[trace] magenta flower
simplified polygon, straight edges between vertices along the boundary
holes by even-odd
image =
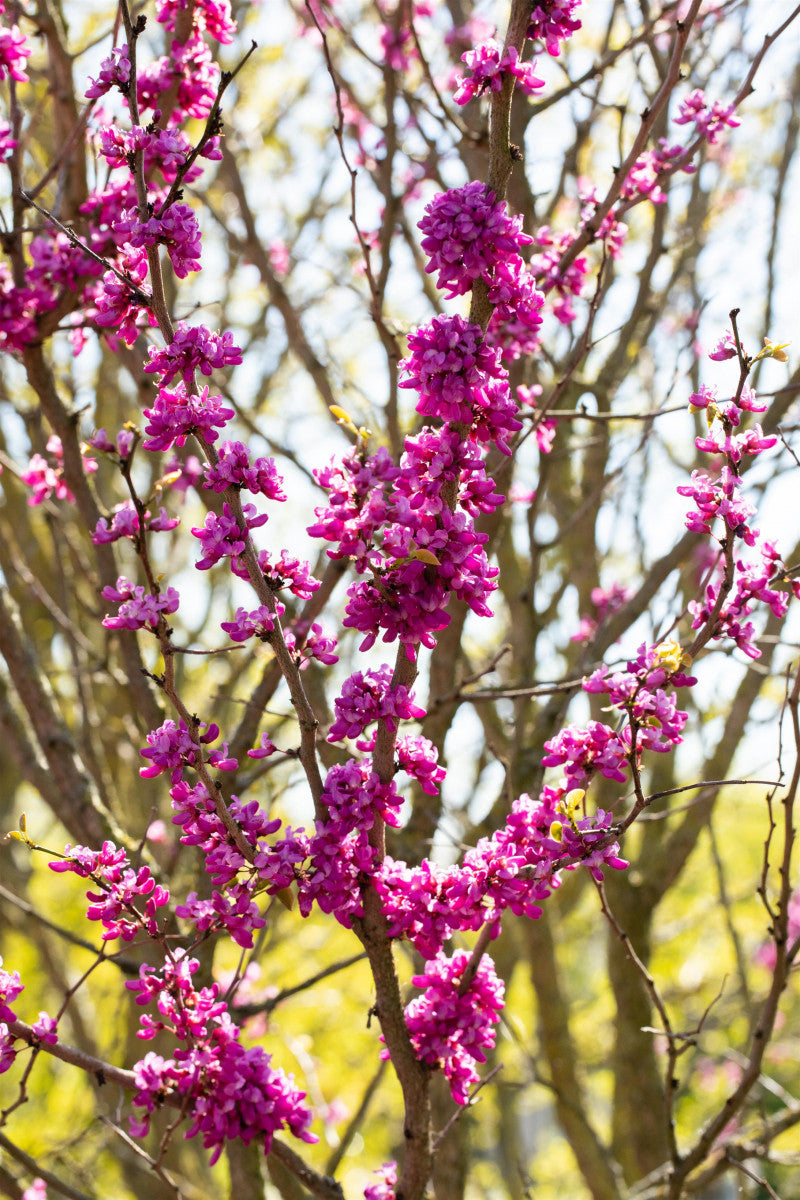
[[[372,1173],[378,1176],[378,1180],[364,1189],[365,1200],[395,1200],[395,1190],[397,1182],[397,1164],[393,1160]]]
[[[209,396],[209,388],[205,386],[199,394],[191,394],[182,380],[174,390],[160,388],[152,409],[145,409],[143,415],[149,420],[144,432],[149,436],[141,443],[144,449],[155,451],[184,445],[189,434],[196,434],[209,444],[213,444],[219,436],[217,430],[225,426],[234,415],[234,410],[225,406],[220,396]]]
[[[204,376],[209,376],[214,368],[220,369],[242,363],[242,351],[233,341],[233,335],[229,332],[212,332],[204,326],[190,326],[183,322],[176,324],[173,341],[169,346],[159,349],[152,347],[150,351],[150,360],[144,367],[145,372],[159,374],[163,385],[169,384],[179,373],[186,385],[190,386],[198,369]]]
[[[735,340],[731,331],[727,329],[723,336],[709,353],[708,357],[715,361],[723,361],[737,356],[737,350]]]
[[[244,1049],[238,1041],[240,1031],[231,1019],[225,1003],[219,1000],[219,984],[196,988],[192,979],[200,964],[178,951],[158,970],[142,965],[139,978],[125,985],[136,994],[136,1004],[157,1006],[158,1018],[142,1015],[140,1037],[148,1040],[160,1032],[171,1034],[181,1045],[171,1060],[149,1051],[134,1069],[137,1091],[132,1102],[144,1112],[130,1126],[135,1136],[147,1135],[151,1115],[171,1094],[177,1098],[191,1123],[185,1137],[200,1134],[215,1163],[228,1140],[239,1138],[247,1145],[256,1138],[268,1154],[275,1133],[285,1128],[306,1143],[317,1140],[308,1130],[312,1114],[302,1103],[305,1094],[296,1090],[293,1078],[270,1066],[270,1057],[260,1046]]]
[[[250,612],[241,607],[237,608],[234,622],[221,622],[221,627],[235,643],[242,643],[252,637],[256,637],[263,641],[267,641],[269,635],[274,628],[274,616],[266,606],[262,606]],[[283,605],[277,605],[277,616],[283,611]]]
[[[185,278],[188,272],[200,270],[200,231],[194,211],[188,204],[174,203],[166,213],[141,221],[135,209],[124,211],[114,223],[113,230],[116,238],[129,243],[134,247],[161,245],[166,246],[175,274],[180,278]]]
[[[32,493],[28,500],[28,506],[36,506],[54,497],[74,503],[74,495],[64,480],[63,450],[60,438],[53,434],[48,440],[46,447],[52,458],[54,465],[37,453],[32,456],[29,462],[27,471],[20,473],[20,480],[32,489]],[[82,462],[85,472],[89,474],[97,470],[97,461],[89,456],[82,455]]]
[[[120,604],[116,617],[105,616],[102,623],[106,628],[138,630],[148,626],[153,629],[157,627],[162,613],[175,613],[179,606],[180,597],[176,589],[169,587],[165,593],[150,594],[145,592],[144,587],[134,585],[124,577],[120,577],[114,588],[106,585],[101,594],[105,599]]]
[[[215,724],[198,724],[193,737],[185,723],[181,719],[177,724],[168,718],[160,727],[147,735],[147,747],[140,751],[141,756],[150,760],[150,765],[140,768],[139,774],[144,778],[152,778],[169,771],[174,785],[180,782],[184,766],[194,766],[202,756],[202,747],[216,740],[219,736],[219,727]],[[220,748],[210,751],[206,761],[217,770],[234,770],[237,765],[236,761],[227,757],[227,743]]]
[[[86,896],[91,902],[87,909],[87,919],[100,921],[104,927],[103,940],[121,939],[128,942],[144,931],[153,936],[158,936],[157,911],[169,902],[169,892],[162,885],[157,885],[147,865],[134,869],[129,862],[126,852],[107,840],[100,851],[94,851],[87,847],[66,845],[64,859],[48,863],[49,868],[56,873],[73,873],[82,878],[90,878],[102,889],[98,892],[89,891]],[[144,907],[138,907],[137,901],[145,899]]]
[[[26,60],[33,52],[28,47],[24,36],[16,24],[10,27],[0,27],[0,80],[4,80],[8,74],[17,82],[27,82],[29,78],[25,72]]]
[[[328,736],[329,741],[360,737],[373,721],[383,720],[391,730],[396,730],[398,720],[422,719],[426,711],[415,704],[413,693],[405,686],[391,687],[392,670],[387,664],[364,673],[356,672],[345,681],[340,695],[334,702],[336,720],[331,726]]]
[[[429,325],[420,328],[408,338],[409,356],[399,365],[408,375],[399,386],[415,388],[421,396],[416,411],[448,421],[471,424],[476,403],[489,407],[492,398],[487,390],[492,381],[507,382],[507,373],[500,363],[499,351],[485,344],[480,326],[469,323],[458,315],[434,317]]]
[[[516,47],[511,46],[506,54],[502,56],[502,48],[494,38],[491,38],[461,56],[471,74],[457,78],[457,85],[453,98],[460,105],[465,105],[476,95],[480,96],[488,90],[499,91],[502,87],[504,76],[511,75],[516,77],[519,87],[525,94],[532,95],[539,88],[544,87],[544,81],[535,75],[535,63],[522,63]]]
[[[113,48],[109,56],[102,61],[99,75],[96,80],[90,79],[90,85],[86,91],[86,98],[91,99],[100,98],[114,87],[118,87],[123,94],[127,91],[130,79],[130,63],[128,46],[126,44]]]
[[[462,187],[440,193],[427,207],[419,226],[423,236],[421,244],[429,259],[426,272],[438,271],[437,286],[444,289],[449,296],[464,295],[478,278],[491,279],[497,266],[533,240],[521,230],[522,217],[509,217],[505,201],[497,201],[493,192],[481,181],[474,181]]]
[[[425,989],[423,995],[411,1001],[405,1013],[409,1034],[418,1058],[432,1068],[442,1070],[450,1085],[453,1098],[459,1104],[467,1104],[469,1090],[480,1078],[475,1064],[486,1062],[486,1051],[495,1044],[494,1026],[499,1021],[504,1002],[504,985],[495,972],[491,958],[484,953],[472,982],[462,993],[460,983],[471,956],[468,951],[458,950],[450,959],[441,954],[427,963],[424,973],[413,977],[414,986]]]
[[[195,30],[204,31],[220,43],[227,44],[233,42],[236,32],[236,26],[231,13],[230,0],[195,0],[193,17]],[[178,12],[188,7],[187,0],[156,0],[156,20],[165,26],[167,30],[174,31]]]
[[[573,15],[580,5],[581,0],[538,0],[534,5],[527,34],[528,38],[542,41],[548,53],[552,56],[559,56],[562,42],[568,40],[581,26],[581,21],[577,19]]]
[[[722,131],[727,127],[732,128],[738,127],[741,123],[734,118],[735,105],[722,106],[718,101],[710,107],[702,89],[696,89],[680,104],[679,115],[673,119],[676,124],[694,124],[697,132],[704,136],[710,145],[716,144]]]
[[[199,539],[203,555],[195,564],[198,570],[207,570],[225,557],[236,557],[244,553],[248,530],[252,529],[264,524],[268,519],[266,514],[258,514],[254,505],[246,504],[242,509],[245,520],[246,529],[240,528],[227,502],[224,502],[221,516],[211,512],[207,514],[204,525],[199,528],[193,527],[190,532]]]
[[[229,487],[243,488],[254,494],[260,494],[277,501],[286,501],[286,496],[283,490],[283,481],[272,458],[258,458],[251,461],[250,452],[242,442],[224,442],[219,446],[217,463],[204,463],[205,480],[203,486],[221,494]]]

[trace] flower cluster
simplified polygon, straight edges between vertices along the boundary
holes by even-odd
[[[215,461],[204,463],[204,487],[221,494],[229,487],[246,490],[255,495],[262,495],[275,501],[286,501],[282,477],[278,474],[273,458],[257,458],[253,461],[247,447],[241,442],[226,441],[220,445]]]
[[[234,40],[236,26],[231,13],[230,0],[196,0],[193,13],[194,29],[197,33],[203,32],[223,44],[229,44]],[[170,31],[175,31],[178,13],[188,7],[185,0],[156,0],[156,19]]]
[[[426,861],[414,869],[387,856],[374,880],[392,937],[407,937],[425,958],[434,958],[456,932],[476,931],[487,925],[499,930],[499,919],[507,908],[517,915],[535,919],[541,915],[540,902],[559,886],[559,872],[583,864],[602,880],[604,868],[620,869],[628,865],[619,856],[619,847],[610,832],[611,814],[598,810],[594,815],[577,818],[565,803],[567,788],[544,787],[537,800],[523,794],[515,801],[505,826],[466,852],[460,865],[442,867]]]
[[[188,204],[174,203],[166,213],[142,220],[135,209],[124,210],[113,224],[113,232],[116,238],[134,247],[165,246],[169,255],[175,275],[181,278],[200,269],[201,240],[199,226],[193,210]]]
[[[172,391],[165,387],[160,388],[152,409],[144,409],[144,415],[148,420],[145,430],[147,437],[142,444],[144,449],[153,451],[170,449],[174,446],[183,446],[188,436],[195,434],[209,444],[213,444],[219,436],[217,430],[224,427],[234,416],[234,410],[225,406],[220,396],[209,396],[209,390],[206,386],[198,393],[190,392],[184,382],[180,381]]]
[[[14,1047],[16,1038],[9,1028],[9,1023],[17,1020],[17,1014],[11,1006],[24,989],[18,971],[8,972],[3,967],[3,961],[0,957],[0,1075],[9,1070],[15,1059],[17,1052]],[[56,1020],[41,1010],[37,1020],[31,1027],[30,1044],[35,1046],[40,1045],[55,1045],[58,1040]]]
[[[420,719],[425,716],[425,711],[415,704],[413,695],[408,688],[402,685],[392,687],[392,670],[387,664],[378,668],[353,674],[344,683],[340,694],[334,702],[335,720],[329,731],[328,740],[333,742],[347,738],[359,738],[372,723],[379,720],[383,721],[391,731],[396,730],[398,720]]]
[[[184,766],[194,767],[200,761],[205,761],[216,770],[227,771],[236,769],[237,761],[228,757],[227,742],[220,748],[208,751],[208,758],[203,758],[203,747],[217,740],[221,731],[216,724],[205,725],[199,722],[191,732],[182,719],[177,724],[168,718],[160,727],[147,735],[147,747],[140,751],[141,756],[150,760],[150,765],[140,768],[139,774],[144,778],[153,778],[169,770],[173,784],[182,778]]]
[[[606,666],[601,666],[583,682],[586,693],[607,695],[610,705],[628,717],[628,723],[619,733],[596,722],[584,756],[577,755],[565,765],[565,773],[571,785],[582,785],[595,769],[609,778],[620,778],[615,772],[616,763],[633,755],[638,763],[644,750],[662,753],[671,750],[682,740],[681,736],[688,714],[677,709],[674,695],[664,690],[665,683],[674,688],[693,686],[696,680],[682,670],[682,650],[676,642],[668,641],[657,645],[641,644],[636,659],[628,662],[626,671],[610,673]],[[550,758],[542,760],[547,765],[558,765],[553,759],[563,752],[563,744],[556,749],[549,742]]]
[[[163,614],[173,613],[178,610],[180,598],[176,588],[168,587],[165,593],[150,594],[146,592],[143,586],[132,584],[126,577],[120,577],[114,587],[106,586],[102,591],[103,598],[120,605],[115,617],[106,616],[102,622],[105,628],[138,630],[148,626],[152,629],[156,629]]]
[[[545,225],[539,228],[534,235],[534,242],[539,249],[530,259],[530,270],[544,293],[555,291],[557,299],[553,304],[553,313],[561,324],[569,324],[575,320],[576,314],[572,299],[582,294],[584,282],[588,269],[588,260],[582,255],[575,258],[566,268],[562,267],[562,256],[576,239],[576,233],[568,231],[558,234]]]
[[[720,606],[719,601],[723,580],[718,576],[708,583],[702,600],[689,602],[689,609],[692,616],[692,628],[698,629],[713,621],[715,638],[729,637],[748,658],[757,659],[762,655],[755,641],[755,628],[748,618],[759,603],[766,604],[778,618],[785,617],[788,608],[790,591],[795,598],[800,598],[800,581],[790,578],[787,569],[773,543],[764,539],[760,545],[761,564],[737,559],[734,586]]]
[[[419,394],[418,411],[426,415],[437,417],[444,421],[471,425],[476,408],[490,408],[496,392],[507,390],[507,372],[501,365],[499,352],[485,344],[480,326],[468,322],[459,316],[440,315],[408,337],[409,356],[400,364],[407,375],[400,386],[415,389]]]
[[[253,504],[246,504],[241,508],[246,526],[240,527],[226,500],[219,515],[213,512],[208,513],[203,527],[192,527],[191,532],[199,541],[203,554],[196,564],[197,569],[206,570],[224,558],[240,556],[245,550],[248,530],[262,526],[268,519],[267,514],[259,514]]]
[[[470,959],[469,951],[459,950],[449,958],[442,954],[427,962],[424,973],[414,976],[413,985],[424,989],[423,994],[410,1002],[404,1012],[412,1043],[419,1059],[431,1067],[441,1069],[450,1084],[453,1099],[460,1104],[467,1104],[469,1088],[480,1079],[475,1064],[486,1062],[486,1053],[495,1043],[494,1027],[499,1020],[504,1001],[504,987],[488,955],[483,956],[468,986],[461,987]]]
[[[14,1038],[9,1029],[8,1022],[16,1020],[16,1013],[11,1006],[24,988],[20,980],[19,972],[15,970],[13,974],[5,970],[0,959],[0,1075],[8,1070],[16,1057],[16,1053],[13,1048]]]
[[[132,501],[127,501],[115,507],[110,518],[100,518],[92,535],[92,541],[97,545],[110,543],[126,538],[135,541],[141,532],[141,524],[139,515]],[[147,530],[153,532],[165,532],[177,527],[180,523],[179,518],[170,517],[164,508],[160,507],[158,516],[152,517],[148,509],[144,513],[144,525]]]
[[[572,636],[572,641],[586,642],[592,638],[604,621],[620,609],[630,598],[633,590],[615,582],[607,589],[600,587],[593,588],[590,597],[594,612],[592,616],[585,615],[581,617],[578,628]]]
[[[367,1186],[364,1191],[365,1200],[395,1200],[395,1190],[397,1182],[397,1164],[392,1161],[385,1164],[373,1173],[378,1176],[376,1183]]]
[[[512,46],[503,54],[503,49],[492,37],[461,56],[470,74],[459,78],[453,99],[460,105],[465,105],[472,99],[489,91],[498,91],[502,88],[504,77],[511,75],[516,79],[518,87],[527,95],[534,95],[536,90],[544,86],[544,81],[535,75],[535,63],[522,62],[516,47]]]
[[[285,1128],[305,1142],[317,1141],[309,1131],[311,1113],[302,1102],[306,1095],[296,1089],[293,1077],[271,1066],[271,1057],[259,1045],[246,1050],[239,1042],[240,1031],[231,1019],[225,1003],[219,999],[219,984],[196,988],[192,979],[200,963],[179,951],[167,958],[161,971],[142,965],[138,979],[125,984],[136,996],[136,1004],[158,1006],[158,1019],[143,1015],[139,1036],[147,1040],[166,1030],[182,1045],[169,1060],[151,1051],[133,1068],[137,1090],[132,1103],[143,1111],[141,1117],[130,1122],[134,1136],[146,1136],[153,1111],[170,1101],[185,1112],[191,1121],[185,1137],[201,1136],[205,1147],[212,1151],[211,1162],[216,1162],[228,1140],[240,1138],[247,1145],[256,1138],[269,1154],[274,1134]]]
[[[353,917],[363,916],[362,888],[366,878],[374,874],[377,856],[369,841],[369,833],[376,820],[380,819],[395,827],[399,823],[397,813],[402,800],[393,784],[382,783],[368,758],[361,762],[352,759],[329,769],[322,798],[326,813],[324,820],[317,820],[315,833],[308,842],[309,867],[299,885],[298,896],[300,911],[306,916],[315,902],[323,912],[333,914],[344,927],[350,927]]]
[[[32,493],[28,500],[29,506],[36,506],[52,498],[61,499],[74,503],[74,496],[64,479],[64,459],[61,439],[56,435],[52,435],[47,442],[46,447],[53,460],[54,465],[37,452],[31,458],[26,471],[20,474],[21,481],[32,489]],[[82,459],[83,467],[88,474],[97,470],[97,461],[91,457],[83,455]]]
[[[87,298],[90,304],[90,311],[99,327],[119,330],[119,335],[127,345],[132,346],[144,328],[155,326],[158,322],[148,306],[140,301],[136,292],[146,296],[141,287],[147,277],[148,267],[145,249],[135,251],[132,247],[130,253],[126,256],[123,279],[114,271],[105,272],[98,284],[87,289]]]
[[[111,54],[101,62],[100,71],[96,80],[90,80],[90,84],[85,93],[87,99],[98,99],[115,87],[124,93],[129,86],[131,66],[128,47],[127,44],[113,48]]]
[[[296,621],[293,629],[284,631],[284,638],[287,648],[301,670],[313,659],[328,667],[338,662],[338,654],[336,653],[337,639],[334,635],[327,634],[319,623],[315,622],[308,626],[306,622]]]
[[[760,657],[752,622],[748,619],[759,602],[767,605],[777,617],[785,616],[790,592],[800,597],[800,582],[790,579],[774,543],[761,538],[751,522],[756,510],[742,493],[741,471],[744,459],[754,457],[775,445],[778,437],[764,434],[759,423],[743,429],[745,414],[764,412],[766,407],[742,380],[735,397],[725,403],[718,403],[716,389],[703,385],[690,397],[690,409],[705,412],[709,433],[696,439],[696,447],[723,462],[716,475],[694,470],[690,483],[678,486],[677,492],[693,502],[685,521],[689,530],[716,536],[724,553],[705,589],[702,600],[689,602],[695,630],[711,625],[714,639],[728,637],[751,660]],[[736,357],[739,353],[732,333],[728,330],[708,357],[718,361]],[[737,539],[759,550],[761,562],[749,562],[734,557],[733,548]],[[716,532],[718,520],[722,522],[722,531]]]
[[[703,136],[709,144],[714,145],[725,128],[736,128],[741,124],[734,116],[735,104],[724,106],[717,102],[710,106],[702,89],[694,89],[691,93],[680,105],[679,115],[674,118],[675,124],[694,124],[697,133]]]
[[[197,370],[209,377],[213,369],[236,365],[242,362],[242,354],[240,348],[234,344],[231,332],[212,332],[204,326],[191,326],[180,321],[176,326],[172,343],[161,349],[153,347],[150,351],[150,360],[144,367],[145,372],[159,374],[163,385],[170,383],[179,374],[187,388],[192,384]]]
[[[463,295],[473,286],[476,279],[483,278],[490,282],[498,265],[507,261],[533,240],[521,230],[521,218],[508,215],[504,201],[498,201],[492,191],[480,181],[473,181],[465,186],[440,193],[427,207],[418,225],[423,235],[421,245],[429,260],[425,270],[431,273],[438,270],[437,286],[446,290],[449,296]]]
[[[125,850],[117,847],[113,842],[106,841],[99,852],[83,846],[65,846],[65,858],[47,864],[56,873],[72,872],[82,878],[91,878],[102,890],[86,892],[91,903],[87,910],[87,919],[100,921],[103,926],[102,940],[121,939],[127,943],[144,932],[156,939],[159,935],[157,911],[169,902],[169,892],[161,885],[156,883],[149,868],[143,865],[136,869],[131,866]],[[138,907],[136,902],[144,900],[143,908]]]
[[[40,1177],[35,1177],[28,1188],[22,1193],[21,1200],[48,1200],[46,1184],[44,1180]]]
[[[26,60],[32,52],[18,26],[14,25],[10,27],[0,27],[0,81],[9,76],[18,82],[27,82],[29,78],[25,71]]]
[[[242,607],[238,607],[233,621],[221,623],[221,627],[235,643],[241,643],[255,637],[265,642],[275,627],[275,618],[280,616],[284,610],[284,606],[276,604],[276,608],[274,614],[268,607],[263,605],[250,612]]]
[[[695,166],[690,162],[685,148],[680,145],[670,145],[667,139],[662,137],[659,141],[657,149],[644,151],[636,160],[622,184],[620,196],[623,201],[635,201],[647,198],[654,204],[663,204],[666,200],[666,194],[659,184],[677,169],[690,174],[694,172]]]
[[[528,38],[541,41],[550,55],[556,57],[560,54],[561,43],[569,39],[581,26],[581,22],[574,15],[582,0],[535,0],[527,33]]]

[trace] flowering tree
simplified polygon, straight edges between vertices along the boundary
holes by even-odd
[[[207,0],[62,8],[53,0],[4,0],[0,38],[5,178],[0,336],[5,340],[0,618],[5,966],[0,968],[0,1192],[11,1197],[218,1194],[295,1197],[448,1198],[503,1186],[514,1199],[569,1174],[571,1196],[701,1196],[727,1173],[770,1196],[800,1113],[776,1035],[793,1003],[789,976],[800,951],[792,814],[800,776],[800,677],[783,629],[798,583],[791,413],[798,387],[772,326],[783,317],[782,212],[799,130],[792,104],[750,97],[799,10],[751,5],[516,0],[485,16],[450,3],[323,0],[259,6]],[[763,233],[743,234],[742,262],[766,262],[763,285],[716,264],[724,300],[712,335],[704,287],[736,195],[737,140],[760,121],[781,133],[747,149],[770,160]],[[670,959],[663,953],[672,904],[691,927]],[[710,960],[697,975],[699,912]],[[60,1147],[40,1139],[49,1108]]]

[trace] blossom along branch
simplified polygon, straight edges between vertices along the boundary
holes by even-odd
[[[17,223],[1,325],[7,351],[29,357],[38,353],[42,328],[71,291],[74,349],[83,348],[86,323],[113,344],[134,347],[143,331],[159,332],[142,371],[157,378],[156,399],[113,437],[98,429],[78,453],[55,433],[22,475],[32,503],[74,500],[69,472],[92,473],[101,454],[119,469],[129,498],[90,525],[94,546],[130,545],[144,583],[120,576],[101,593],[117,610],[102,621],[121,640],[142,633],[155,639],[164,669],[146,672],[174,713],[147,734],[141,778],[166,776],[181,843],[198,848],[211,886],[177,904],[150,868],[108,839],[98,848],[68,844],[49,867],[89,881],[87,918],[101,923],[103,942],[152,942],[164,956],[125,985],[143,1010],[138,1037],[174,1045],[172,1058],[150,1051],[128,1072],[63,1044],[48,1013],[26,1025],[14,1008],[24,987],[17,971],[0,970],[0,1071],[11,1067],[23,1044],[48,1054],[134,1093],[131,1135],[144,1138],[163,1105],[177,1110],[155,1163],[180,1122],[217,1159],[231,1140],[257,1141],[321,1200],[338,1200],[342,1189],[274,1137],[280,1130],[314,1143],[306,1097],[260,1045],[246,1046],[219,983],[202,983],[193,948],[214,933],[249,951],[266,922],[258,902],[262,893],[332,917],[361,940],[372,971],[383,1042],[403,1093],[405,1162],[385,1165],[367,1200],[420,1200],[433,1169],[429,1077],[441,1070],[456,1104],[464,1106],[482,1085],[479,1069],[494,1046],[505,990],[488,951],[506,912],[535,920],[565,872],[584,866],[601,888],[605,872],[625,870],[618,838],[651,803],[642,775],[651,754],[669,754],[681,743],[689,715],[677,705],[677,690],[694,687],[693,662],[711,642],[732,644],[751,660],[759,656],[751,614],[763,604],[781,619],[799,589],[772,542],[761,538],[743,490],[741,462],[771,449],[778,439],[745,422],[767,407],[745,383],[755,361],[786,358],[780,345],[747,356],[735,321],[710,358],[740,362],[739,386],[727,402],[705,385],[691,395],[691,410],[706,412],[709,433],[695,444],[722,466],[676,489],[691,502],[686,528],[719,544],[719,563],[689,610],[694,638],[642,644],[623,671],[600,665],[580,684],[587,695],[601,697],[613,719],[566,726],[544,742],[541,765],[558,771],[537,795],[514,798],[506,822],[448,867],[427,859],[414,866],[391,855],[386,829],[400,826],[399,772],[434,797],[446,776],[432,742],[402,727],[427,715],[412,692],[422,651],[434,648],[456,600],[484,619],[498,580],[480,524],[505,503],[486,465],[490,452],[510,456],[522,424],[510,386],[511,365],[539,351],[545,306],[568,326],[589,265],[580,252],[599,236],[603,255],[588,321],[553,404],[588,350],[609,260],[620,255],[625,234],[616,217],[636,201],[660,202],[659,181],[737,124],[732,111],[693,93],[677,118],[699,131],[692,148],[641,155],[679,80],[681,60],[701,8],[695,0],[678,26],[666,76],[604,201],[587,193],[578,231],[525,233],[504,199],[516,156],[509,137],[513,95],[543,87],[524,55],[535,42],[553,56],[580,25],[577,0],[513,0],[504,45],[483,43],[463,56],[471,75],[455,84],[457,103],[490,97],[488,181],[477,179],[435,195],[418,224],[426,269],[449,300],[470,295],[469,318],[443,311],[409,335],[398,386],[413,391],[422,427],[377,449],[341,408],[334,412],[355,437],[350,452],[314,473],[326,496],[307,531],[352,572],[343,625],[361,634],[361,651],[397,642],[396,660],[352,673],[341,686],[326,740],[341,752],[323,776],[320,721],[302,679],[305,666],[336,663],[336,639],[303,614],[284,623],[286,594],[310,603],[321,582],[287,549],[274,556],[254,540],[269,518],[254,501],[286,501],[277,466],[239,441],[219,439],[236,415],[203,379],[243,361],[232,334],[173,319],[164,270],[181,279],[201,269],[202,233],[182,188],[201,177],[200,159],[220,160],[221,100],[236,71],[219,75],[207,39],[230,44],[236,32],[227,0],[155,0],[155,20],[174,36],[169,57],[139,66],[147,18],[120,0],[126,39],[104,60],[86,95],[125,103],[130,128],[114,122],[92,128],[108,176],[80,205],[87,233],[82,238],[17,186],[14,194],[51,222],[25,246]],[[301,742],[296,752],[314,807],[314,829],[294,828],[224,790],[218,776],[240,769],[217,725],[192,712],[178,685],[171,622],[182,601],[176,587],[161,589],[151,539],[181,525],[160,502],[181,460],[168,461],[151,496],[140,495],[134,477],[135,454],[175,454],[192,438],[205,457],[192,482],[208,500],[205,521],[190,530],[199,545],[198,571],[228,569],[255,592],[254,608],[241,607],[219,627],[234,646],[268,645],[292,700]],[[308,2],[335,90],[337,140],[351,180],[351,216],[366,264],[374,319],[386,344],[396,342],[382,315],[393,219],[384,213],[384,266],[376,276],[355,213],[355,172],[346,155],[344,102],[328,47],[324,12]],[[786,796],[782,888],[778,906],[779,962],[757,1032],[762,1052],[796,948],[785,949],[797,768]],[[386,99],[405,56],[420,52],[411,4],[401,3],[383,30]],[[722,1113],[683,1156],[671,1134],[670,1198],[705,1160],[725,1121]],[[0,76],[27,83],[25,39],[15,25],[0,40]],[[622,816],[592,806],[591,788],[597,778],[633,787],[633,801]],[[392,945],[408,940],[423,963],[411,982],[420,993],[403,1006]],[[600,593],[593,628],[624,605],[626,593]],[[1,136],[0,153],[20,173],[17,125]],[[730,1108],[741,1106],[759,1072],[756,1048]],[[168,913],[191,929],[189,950],[172,945]],[[258,761],[277,753],[267,728],[246,755]],[[547,454],[555,430],[540,410],[536,441]],[[182,127],[193,118],[205,124],[194,146]],[[464,934],[477,934],[472,950],[449,945]],[[24,824],[10,836],[37,850]],[[668,1085],[679,1050],[670,1043]],[[669,1016],[650,989],[668,1034]],[[743,543],[760,561],[736,557]],[[390,160],[384,200],[393,199]],[[797,729],[797,683],[790,701]]]
[[[98,1086],[115,1085],[128,1092],[136,1091],[139,1085],[135,1071],[125,1070],[87,1054],[78,1048],[55,1041],[48,1047],[48,1052],[54,1057],[85,1072],[93,1078]],[[341,1188],[334,1180],[316,1173],[294,1153],[290,1147],[274,1139],[272,1151],[313,1194],[323,1200],[341,1200],[342,1193]],[[34,1047],[40,1044],[41,1036],[38,1025],[31,1026],[20,1020],[12,1020],[8,1027],[12,1036]],[[180,1100],[176,1095],[164,1094],[163,1103],[170,1107],[180,1107]]]

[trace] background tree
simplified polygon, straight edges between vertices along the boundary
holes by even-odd
[[[139,6],[6,0],[1,37],[3,198],[0,606],[3,868],[0,890],[0,1195],[265,1196],[461,1197],[492,1193],[610,1198],[793,1194],[798,1185],[794,966],[800,933],[793,854],[800,687],[788,600],[797,589],[796,374],[781,343],[795,335],[796,246],[790,226],[800,94],[791,4],[547,2],[498,5],[162,0]]]

